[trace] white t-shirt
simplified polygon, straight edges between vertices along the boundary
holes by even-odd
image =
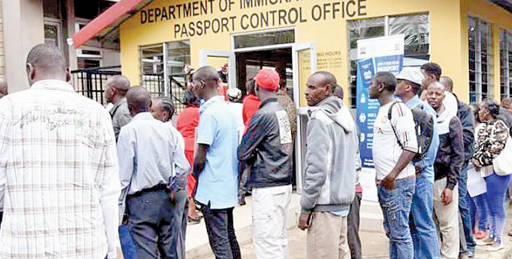
[[[415,126],[412,113],[406,105],[400,102],[392,106],[391,122],[396,132],[395,134],[388,118],[389,109],[394,102],[390,102],[380,108],[374,126],[373,149],[373,158],[375,166],[377,180],[382,180],[388,175],[395,166],[399,159],[402,153],[402,147],[397,143],[397,135],[404,149],[413,152],[417,152],[418,148],[417,140],[415,132]],[[415,169],[412,163],[409,163],[395,179],[400,179],[415,175]]]

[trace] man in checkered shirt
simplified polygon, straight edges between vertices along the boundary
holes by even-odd
[[[117,202],[120,195],[120,184],[115,139],[110,116],[100,104],[76,93],[71,85],[66,82],[70,79],[65,60],[60,50],[53,45],[41,44],[34,47],[28,55],[26,65],[30,89],[8,95],[0,100],[0,203],[3,208],[4,216],[0,232],[0,258],[117,258],[116,248],[118,243],[118,209]]]

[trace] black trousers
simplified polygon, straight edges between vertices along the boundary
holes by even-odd
[[[361,243],[359,235],[360,215],[359,216],[362,196],[362,193],[357,193],[350,207],[350,211],[348,217],[348,243],[350,250],[352,259],[362,259],[362,250]]]
[[[201,210],[203,214],[211,247],[215,255],[216,259],[240,259],[241,255],[240,248],[236,238],[235,231],[233,225],[233,208],[223,209],[210,209],[210,205],[205,205],[201,204]]]
[[[127,197],[128,225],[136,248],[137,258],[175,258],[176,251],[175,242],[173,242],[173,232],[175,232],[171,223],[172,215],[170,198],[168,190],[162,189],[157,190],[143,191]]]

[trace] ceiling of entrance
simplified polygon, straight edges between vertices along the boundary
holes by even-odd
[[[501,6],[502,7],[508,11],[512,13],[512,0],[487,0]]]

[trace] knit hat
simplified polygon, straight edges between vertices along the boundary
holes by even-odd
[[[275,70],[271,69],[261,69],[255,77],[254,80],[255,78],[256,85],[260,88],[270,91],[278,91],[280,82],[280,77],[278,73]]]

